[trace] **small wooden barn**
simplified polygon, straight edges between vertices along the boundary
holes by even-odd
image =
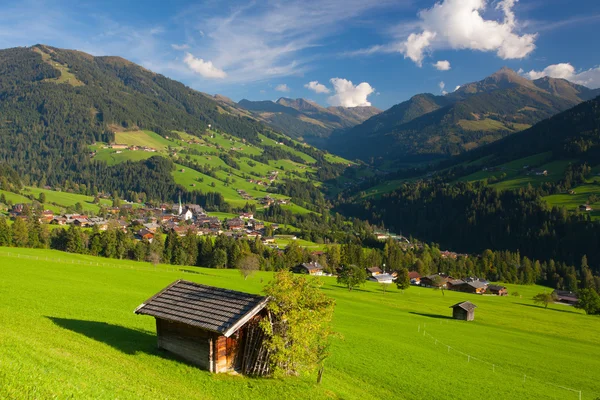
[[[213,287],[182,280],[178,280],[155,295],[136,308],[135,313],[153,316],[156,320],[158,347],[172,353],[189,362],[211,372],[219,373],[236,370],[248,374],[260,375],[268,373],[268,356],[262,346],[263,335],[258,323],[266,314],[267,297]]]
[[[458,303],[450,307],[453,309],[453,318],[460,320],[470,321],[474,320],[474,310],[477,306],[472,303],[468,301]]]

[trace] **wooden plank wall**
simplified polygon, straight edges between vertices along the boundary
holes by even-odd
[[[204,369],[210,370],[210,343],[213,334],[204,330],[180,323],[156,319],[158,342],[158,347],[168,351]]]

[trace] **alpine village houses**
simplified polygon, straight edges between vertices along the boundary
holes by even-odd
[[[269,371],[268,353],[262,346],[263,333],[258,325],[259,321],[267,315],[267,297],[213,287],[182,280],[178,280],[156,294],[135,309],[135,314],[150,315],[156,318],[157,342],[158,348],[165,350],[203,369],[216,373],[236,371],[250,375],[266,375]]]

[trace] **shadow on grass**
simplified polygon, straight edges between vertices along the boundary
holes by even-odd
[[[447,316],[443,315],[426,313],[412,312],[413,311],[409,312],[411,314],[428,317],[430,318],[443,319],[454,319],[450,316]]]
[[[97,341],[104,343],[126,354],[132,355],[138,352],[142,352],[150,354],[161,354],[157,349],[157,340],[155,335],[146,332],[107,323],[103,322],[61,318],[53,317],[47,317],[54,323],[61,327],[86,336]]]
[[[529,304],[523,303],[516,303],[516,304],[528,307],[536,308],[554,311],[558,312],[569,313],[580,314],[579,312],[571,310],[565,310],[553,308],[545,308],[544,306],[538,305]]]

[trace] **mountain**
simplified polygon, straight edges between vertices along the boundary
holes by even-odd
[[[435,96],[431,94],[420,94],[381,113],[352,128],[336,133],[330,137],[324,147],[329,150],[348,158],[398,160],[415,162],[460,154],[527,128],[536,123],[591,98],[600,92],[560,79],[546,78],[530,81],[509,68],[503,68],[483,80],[463,85],[454,92],[443,96]]]
[[[280,131],[293,138],[300,139],[312,144],[320,143],[335,130],[347,128],[354,126],[381,112],[382,111],[374,107],[323,107],[309,100],[301,99],[280,98],[276,102],[268,101],[252,101],[244,99],[237,104],[240,108],[247,110],[256,118],[268,124],[275,129]]]
[[[304,164],[311,164],[311,172],[320,173],[320,165],[329,167],[324,178],[338,170],[325,160],[327,154],[278,134],[226,97],[214,96],[199,92],[119,57],[95,57],[85,53],[42,45],[0,50],[0,163],[14,169],[25,185],[63,187],[90,195],[102,191],[110,193],[115,191],[123,198],[133,198],[142,193],[150,199],[163,200],[176,198],[179,192],[186,202],[211,197],[212,204],[223,203],[223,198],[208,192],[226,193],[242,205],[246,201],[228,182],[239,167],[239,186],[248,181],[244,174],[251,173],[260,179],[279,167],[292,170]],[[203,185],[198,181],[189,182],[173,172],[183,163],[190,164],[185,170],[215,185]],[[148,151],[129,151],[124,146],[144,146]],[[125,150],[116,152],[109,146],[117,142]],[[329,157],[337,162],[347,164],[345,160]],[[223,171],[230,167],[229,175]],[[308,173],[302,172],[304,180]]]

